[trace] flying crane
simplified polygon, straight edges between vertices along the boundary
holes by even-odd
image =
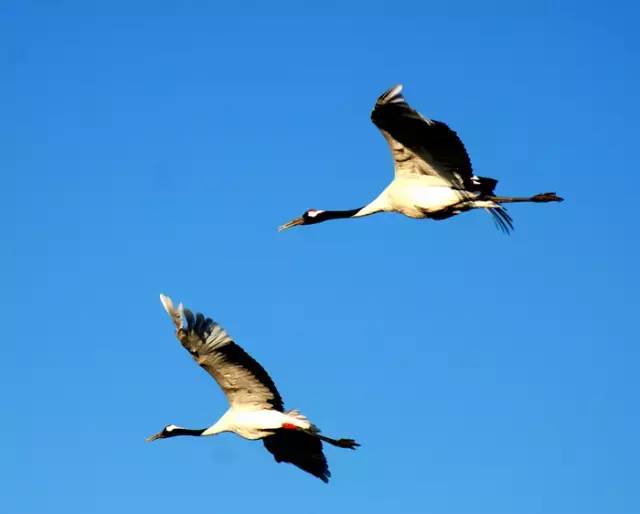
[[[199,313],[195,315],[181,304],[176,309],[170,297],[160,295],[162,304],[176,326],[176,336],[198,364],[214,378],[225,394],[230,406],[224,415],[210,427],[201,429],[190,429],[171,424],[164,427],[162,431],[147,438],[147,442],[177,436],[211,436],[225,432],[233,432],[246,439],[253,440],[261,439],[267,450],[272,453],[277,462],[288,462],[326,482],[331,476],[323,449],[323,442],[342,448],[355,449],[359,444],[352,439],[335,439],[322,435],[317,427],[297,410],[285,411],[283,401],[272,380],[263,367],[230,338],[226,331],[219,324]]]
[[[471,162],[462,141],[445,123],[424,117],[408,105],[402,93],[402,85],[396,85],[379,97],[371,114],[372,121],[380,129],[390,148],[395,166],[395,176],[391,183],[371,202],[365,206],[349,210],[327,210],[309,209],[300,216],[280,226],[280,231],[299,225],[310,225],[334,219],[357,218],[380,212],[397,212],[412,218],[442,220],[475,208],[484,208],[493,216],[496,223],[503,231],[508,232],[513,228],[512,219],[502,204],[525,202],[559,202],[564,200],[554,193],[543,193],[528,197],[507,197],[494,195],[497,179],[476,176],[473,172]]]

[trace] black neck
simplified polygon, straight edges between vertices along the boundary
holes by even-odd
[[[176,428],[169,433],[171,437],[176,436],[201,436],[206,429],[194,429],[180,428]]]
[[[315,218],[318,221],[323,221],[335,219],[348,218],[352,217],[360,211],[362,207],[350,210],[329,210],[318,213]]]

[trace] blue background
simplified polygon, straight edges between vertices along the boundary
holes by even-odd
[[[3,512],[14,513],[212,512],[345,513],[629,514],[640,512],[638,374],[639,240],[637,223],[639,82],[637,8],[632,2],[324,2],[320,5],[197,2],[51,1],[3,2],[0,8],[0,150],[2,243],[2,455]],[[512,206],[517,231],[505,238],[482,211],[468,213],[446,222],[416,221],[392,214],[276,232],[277,226],[310,208],[339,209],[358,207],[374,198],[391,179],[391,155],[368,115],[378,94],[403,81],[407,100],[426,116],[446,121],[462,136],[478,174],[499,178],[501,195],[556,191],[568,200],[562,204]],[[206,440],[181,438],[145,445],[144,438],[169,423],[198,428],[213,423],[226,409],[225,397],[179,346],[157,297],[161,291],[215,318],[271,372],[289,408],[298,407],[329,435],[355,437],[363,444],[357,452],[327,448],[334,480],[327,486],[289,465],[277,465],[261,445],[228,434]]]

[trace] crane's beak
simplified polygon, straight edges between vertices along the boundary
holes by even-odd
[[[281,232],[288,229],[298,225],[300,225],[304,223],[304,219],[303,217],[299,217],[290,221],[289,222],[282,225],[278,228],[278,231]]]
[[[162,438],[162,432],[159,432],[159,433],[152,435],[145,439],[146,442],[151,442],[157,439]]]

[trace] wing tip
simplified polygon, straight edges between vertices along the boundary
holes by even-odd
[[[184,308],[182,303],[179,304],[177,310],[174,306],[172,299],[168,296],[161,293],[160,296],[160,300],[166,312],[167,312],[178,329],[182,327],[182,317]]]
[[[404,101],[401,93],[403,89],[404,85],[400,83],[393,86],[383,93],[378,99],[376,103],[378,105],[382,105],[390,103],[396,103]]]
[[[160,300],[166,312],[171,315],[174,311],[174,307],[171,298],[166,295],[162,293],[160,293]]]

